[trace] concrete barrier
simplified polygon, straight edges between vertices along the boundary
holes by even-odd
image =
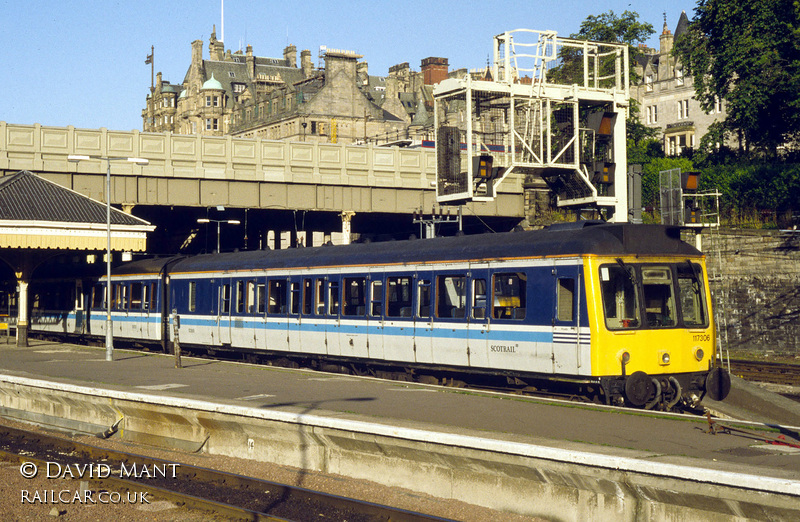
[[[347,418],[261,409],[236,405],[89,387],[0,375],[0,413],[5,416],[97,434],[120,420],[118,436],[128,440],[162,444],[187,450],[202,448],[209,453],[251,459],[363,479],[502,510],[554,520],[732,520],[800,520],[800,480],[705,469],[701,467],[653,461],[651,455],[631,450],[610,449],[605,454],[483,437],[430,430],[414,426],[395,426]]]

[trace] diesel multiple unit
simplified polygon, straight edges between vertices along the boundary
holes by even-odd
[[[168,351],[177,335],[183,345],[292,358],[317,359],[342,368],[373,365],[419,376],[443,372],[502,377],[515,383],[568,382],[604,403],[670,410],[696,405],[705,394],[719,401],[728,394],[730,377],[715,365],[715,335],[704,256],[681,239],[677,227],[579,222],[535,231],[267,251],[251,251],[136,261],[116,267],[111,279],[114,338],[158,344]],[[40,279],[31,331],[104,337],[106,325],[106,278]]]

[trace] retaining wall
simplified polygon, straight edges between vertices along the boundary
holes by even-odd
[[[342,475],[410,489],[443,498],[451,498],[496,509],[554,520],[720,520],[800,520],[800,481],[752,475],[656,461],[652,455],[625,449],[593,453],[476,436],[425,430],[415,426],[395,426],[350,419],[325,417],[63,384],[12,376],[0,376],[0,415],[75,429],[102,431],[119,420],[119,438],[158,443],[217,454],[252,459]]]
[[[722,229],[702,232],[702,249],[706,255],[722,345],[732,352],[780,353],[800,357],[800,231],[793,232]]]

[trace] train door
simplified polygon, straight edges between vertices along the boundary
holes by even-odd
[[[253,315],[255,327],[255,344],[257,349],[263,350],[267,348],[268,338],[267,309],[267,285],[265,277],[260,277],[254,281],[254,288],[255,294],[253,308]]]
[[[340,301],[341,301],[340,282],[339,274],[335,274],[325,278],[324,286],[326,295],[325,306],[326,336],[326,345],[328,355],[341,355],[342,351],[340,346],[341,334]]]
[[[468,283],[469,287],[467,297],[470,304],[467,311],[467,343],[469,366],[488,367],[488,357],[489,317],[487,297],[490,283],[488,267],[471,267]]]
[[[383,343],[384,357],[388,360],[410,362],[415,362],[413,346],[414,325],[412,316],[413,286],[414,279],[411,274],[388,274],[385,279],[383,324],[384,328]]]
[[[255,336],[254,309],[253,307],[255,299],[255,280],[249,279],[238,279],[232,280],[232,292],[233,290],[231,309],[231,345],[237,347],[254,349],[256,346]]]
[[[231,322],[232,294],[231,279],[221,277],[218,289],[218,295],[217,320],[216,322],[218,343],[222,345],[231,345]]]
[[[434,337],[433,354],[434,363],[461,366],[467,366],[469,362],[467,336],[466,306],[467,302],[467,270],[436,274],[434,290],[434,310],[435,326],[433,330]]]
[[[129,307],[128,313],[132,331],[132,335],[139,339],[147,339],[147,331],[145,319],[142,308],[142,281],[134,281],[130,283]]]
[[[284,277],[272,277],[267,280],[267,290],[266,349],[273,351],[289,351],[288,323],[289,311],[289,294],[290,280]]]
[[[303,286],[304,282],[302,277],[292,277],[289,281],[289,302],[288,325],[287,323],[288,332],[287,336],[288,340],[288,349],[292,352],[303,352],[302,326],[303,320],[301,313],[300,314],[304,289]]]
[[[122,337],[132,338],[136,338],[136,334],[133,330],[134,326],[130,319],[129,302],[129,284],[120,282],[113,285],[116,286],[115,297],[115,307],[117,311],[113,319],[112,326],[115,335]]]
[[[413,324],[414,330],[413,347],[416,363],[433,363],[433,347],[434,343],[433,330],[434,325],[433,318],[433,301],[432,278],[430,273],[418,273],[414,279]]]
[[[75,286],[75,300],[74,304],[75,316],[74,334],[82,334],[86,333],[85,300],[83,289],[83,280],[77,279]]]
[[[369,282],[365,274],[349,274],[341,278],[341,287],[342,297],[340,317],[340,331],[339,342],[341,355],[360,358],[369,358],[367,300],[368,286]]]
[[[140,320],[142,335],[143,339],[153,339],[153,325],[151,322],[151,309],[149,305],[150,287],[150,282],[146,281],[135,283],[135,287],[132,292],[132,300],[137,301],[140,314]]]
[[[553,269],[554,289],[553,330],[552,356],[553,372],[557,374],[580,374],[582,361],[580,331],[579,327],[580,319],[579,313],[580,307],[581,267],[577,265],[561,265],[557,263]]]
[[[369,288],[367,323],[368,341],[368,351],[370,359],[376,360],[384,358],[384,335],[386,330],[384,318],[385,296],[385,283],[383,278],[383,274],[379,273],[374,275],[368,280]]]
[[[325,305],[324,277],[303,277],[302,282],[302,298],[300,319],[301,323],[301,336],[302,340],[301,349],[304,353],[316,353],[321,354],[326,352],[326,324],[324,319]]]

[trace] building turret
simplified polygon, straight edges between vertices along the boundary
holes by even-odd
[[[210,60],[215,61],[222,61],[224,57],[224,43],[218,40],[217,41],[215,26],[212,26],[212,30],[209,47]]]

